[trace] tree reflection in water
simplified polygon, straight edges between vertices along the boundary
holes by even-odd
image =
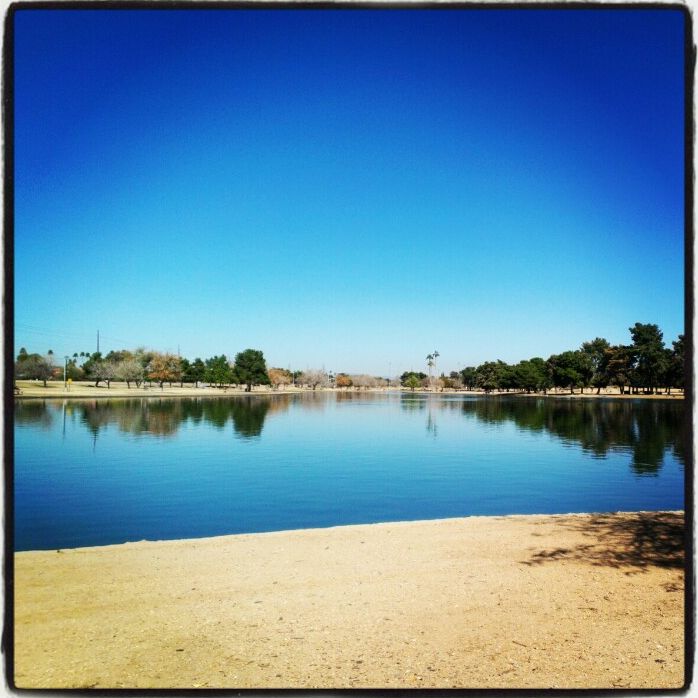
[[[434,437],[438,434],[438,413],[443,410],[459,412],[465,418],[492,425],[510,423],[520,430],[550,434],[566,444],[578,446],[593,458],[606,458],[610,452],[625,452],[631,454],[631,466],[636,475],[654,475],[659,472],[667,449],[683,465],[686,461],[687,411],[683,400],[650,400],[594,399],[583,400],[495,396],[483,398],[464,397],[459,395],[426,395],[402,393],[399,399],[400,408],[407,411],[426,411],[427,432]],[[222,430],[230,422],[236,437],[253,440],[261,435],[267,415],[287,411],[294,403],[301,409],[324,410],[333,398],[338,403],[384,399],[379,394],[339,393],[335,396],[322,393],[305,395],[242,396],[229,398],[131,399],[67,401],[63,407],[71,420],[77,416],[96,440],[100,432],[114,424],[121,432],[137,436],[150,435],[165,438],[175,435],[181,425],[205,423]],[[15,405],[16,424],[37,424],[49,430],[53,422],[55,405],[49,406],[46,401],[20,400]]]
[[[261,434],[267,414],[287,410],[293,396],[246,396],[227,399],[203,399],[193,398],[171,399],[149,399],[99,400],[67,402],[65,408],[68,415],[78,418],[95,440],[101,432],[113,425],[121,432],[137,436],[146,435],[161,437],[170,437],[176,434],[182,425],[190,421],[194,426],[203,422],[219,429],[224,429],[230,421],[236,436],[245,439],[257,437]],[[53,406],[47,405],[45,401],[18,401],[15,410],[15,421],[19,424],[39,424],[49,429],[53,422]]]
[[[632,455],[631,466],[637,475],[655,475],[661,468],[665,452],[668,448],[681,464],[685,464],[686,413],[683,401],[590,399],[580,400],[545,398],[527,398],[522,396],[511,398],[499,397],[465,400],[460,404],[463,414],[489,424],[511,422],[520,430],[546,432],[558,438],[564,443],[580,446],[585,453],[597,458],[606,458],[611,451],[628,452]]]
[[[15,424],[34,424],[46,430],[50,429],[53,423],[53,413],[48,409],[44,400],[20,400],[16,402],[14,413]]]

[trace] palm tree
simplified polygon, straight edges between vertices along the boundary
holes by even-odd
[[[432,354],[427,355],[426,359],[429,372],[429,386],[431,389],[432,381],[432,368],[436,368],[436,360],[440,355],[436,349]]]

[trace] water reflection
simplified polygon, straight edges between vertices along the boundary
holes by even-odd
[[[178,399],[147,399],[101,400],[64,402],[62,407],[64,414],[72,421],[78,418],[95,440],[100,433],[112,425],[116,426],[120,432],[140,436],[145,434],[160,437],[173,437],[187,421],[194,425],[204,423],[223,430],[230,421],[235,435],[245,440],[261,436],[266,416],[270,413],[287,410],[292,396],[265,397],[259,396],[246,396],[229,400],[188,398]],[[49,430],[53,422],[55,405],[47,405],[45,401],[20,401],[15,408],[15,420],[17,424],[34,424]]]
[[[667,448],[682,465],[686,459],[686,416],[683,401],[669,401],[594,399],[584,400],[514,397],[475,398],[458,396],[436,396],[402,393],[399,397],[399,406],[407,412],[424,411],[427,434],[435,438],[439,434],[438,417],[441,411],[454,412],[483,424],[494,425],[513,424],[518,430],[549,434],[567,445],[580,447],[588,456],[605,459],[611,451],[631,453],[631,467],[637,475],[655,475],[660,470]],[[168,438],[176,434],[183,425],[204,423],[222,431],[230,422],[234,435],[241,439],[256,439],[262,434],[266,418],[271,414],[287,411],[294,404],[302,405],[302,409],[325,410],[330,403],[366,402],[384,397],[370,394],[339,393],[300,395],[248,396],[231,398],[125,399],[63,402],[63,419],[80,420],[96,440],[101,432],[114,424],[122,433]],[[35,424],[48,431],[57,415],[57,407],[43,401],[19,400],[15,407],[16,424]]]
[[[31,424],[49,431],[53,423],[53,414],[47,407],[44,401],[18,401],[15,407],[14,414],[15,424]]]
[[[520,430],[549,433],[564,443],[580,447],[587,454],[596,458],[606,458],[611,451],[622,451],[631,453],[631,467],[637,475],[657,474],[662,465],[665,453],[668,448],[681,464],[685,464],[686,419],[683,401],[617,400],[579,400],[540,398],[522,398],[498,398],[462,401],[459,406],[463,414],[488,424],[512,423]]]

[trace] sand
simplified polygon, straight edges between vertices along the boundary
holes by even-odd
[[[402,687],[541,688],[681,687],[684,683],[684,626],[683,515],[679,512],[635,514],[485,517],[316,529],[15,554],[15,680],[18,687],[240,688],[255,687],[398,688]]]

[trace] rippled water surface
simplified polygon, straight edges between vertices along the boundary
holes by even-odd
[[[148,539],[169,539],[347,524],[493,514],[683,509],[685,447],[683,401],[581,400],[456,395],[323,393],[315,395],[284,395],[207,399],[151,399],[72,401],[18,401],[15,410],[15,543],[18,550],[72,547]]]

